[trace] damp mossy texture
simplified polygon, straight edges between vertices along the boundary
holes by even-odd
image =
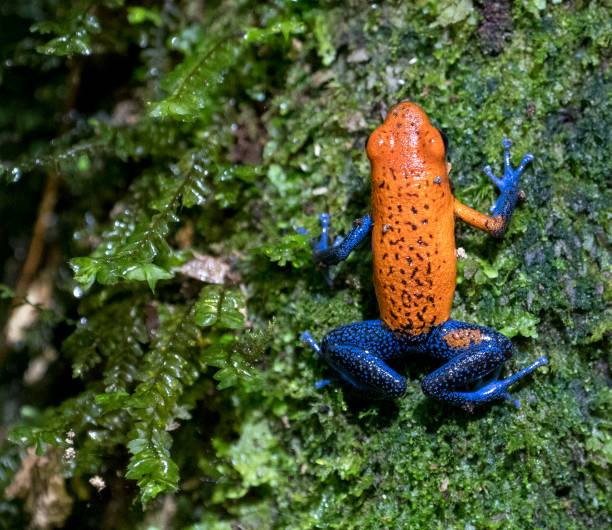
[[[188,528],[192,529],[331,528],[603,528],[612,526],[612,450],[610,368],[612,195],[609,181],[612,116],[609,67],[612,11],[606,2],[574,0],[418,0],[414,2],[242,1],[6,0],[0,8],[1,267],[0,314],[6,324],[0,359],[0,528]],[[515,166],[527,151],[535,155],[520,181],[525,197],[500,241],[459,222],[455,236],[468,257],[460,261],[452,318],[495,328],[512,338],[517,351],[503,372],[512,373],[544,354],[551,361],[511,389],[522,408],[504,400],[469,413],[425,398],[419,382],[438,365],[415,357],[396,366],[409,382],[405,397],[394,402],[364,400],[340,383],[316,390],[314,382],[334,375],[298,338],[305,329],[318,339],[338,325],[377,317],[368,243],[332,271],[331,288],[312,262],[308,236],[296,233],[301,226],[318,235],[318,214],[330,212],[332,237],[346,232],[369,209],[370,181],[365,142],[388,108],[404,99],[418,103],[448,139],[454,194],[463,202],[485,213],[498,195],[482,168],[489,163],[497,175],[503,168],[501,139],[512,138]],[[24,278],[24,263],[33,246],[42,252],[29,278]]]

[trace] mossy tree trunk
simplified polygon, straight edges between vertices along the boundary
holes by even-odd
[[[254,528],[601,528],[610,524],[612,437],[610,426],[610,247],[612,200],[608,176],[610,143],[609,62],[610,9],[598,2],[427,0],[375,4],[364,2],[151,2],[39,0],[3,3],[0,38],[2,197],[2,315],[8,321],[2,351],[2,432],[12,431],[0,451],[0,487],[22,492],[28,469],[57,468],[57,449],[38,457],[26,448],[62,447],[61,474],[31,473],[32,491],[62,491],[57,504],[1,498],[0,519],[9,528],[36,522],[40,529],[64,523],[81,527]],[[460,262],[452,318],[489,326],[511,336],[519,352],[508,364],[513,372],[544,353],[551,363],[514,389],[522,409],[501,402],[469,414],[426,399],[419,381],[436,366],[425,359],[409,359],[397,368],[408,380],[407,396],[396,402],[364,402],[339,383],[317,391],[313,383],[331,372],[298,341],[306,328],[318,338],[337,325],[377,317],[368,244],[335,270],[331,289],[312,263],[308,238],[295,232],[301,226],[316,234],[319,212],[332,212],[333,235],[342,234],[369,208],[369,165],[363,145],[387,108],[401,100],[416,101],[448,138],[454,193],[462,202],[485,212],[497,195],[482,169],[488,163],[498,172],[502,164],[501,138],[513,138],[516,161],[528,150],[536,157],[520,181],[526,201],[518,206],[505,237],[498,241],[458,223],[456,237],[468,257]],[[57,199],[32,235],[48,179],[58,183]],[[42,252],[39,266],[15,292],[30,245]]]

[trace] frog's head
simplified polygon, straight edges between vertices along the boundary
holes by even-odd
[[[445,148],[443,139],[439,131],[432,125],[422,108],[411,102],[401,102],[390,110],[383,124],[374,131],[367,142],[367,154],[371,161],[405,157],[418,157],[426,160],[445,161]]]

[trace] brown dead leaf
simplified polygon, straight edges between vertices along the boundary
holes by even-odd
[[[8,499],[20,498],[24,500],[24,507],[26,512],[31,515],[30,528],[40,530],[55,528],[61,528],[71,512],[73,500],[67,493],[64,477],[62,475],[62,449],[49,447],[45,455],[37,456],[34,448],[29,448],[20,469],[15,475],[11,483],[6,489],[5,494]]]
[[[321,86],[335,77],[335,73],[330,70],[319,70],[312,75],[310,81],[311,85],[315,88],[317,88]]]
[[[351,53],[347,58],[347,62],[354,63],[365,62],[369,60],[369,56],[365,48],[359,48]]]
[[[142,113],[142,105],[140,101],[132,99],[119,101],[113,110],[111,121],[113,125],[121,126],[126,125],[135,125],[140,121]]]
[[[362,113],[358,111],[356,112],[352,112],[347,114],[342,121],[342,126],[346,129],[351,132],[357,132],[364,129],[366,126],[366,122]]]
[[[26,329],[36,322],[39,312],[34,305],[38,304],[42,307],[47,308],[51,306],[52,279],[50,271],[46,270],[31,284],[27,292],[26,297],[29,303],[18,306],[11,314],[5,328],[5,335],[8,345],[14,345],[24,339]]]
[[[208,283],[223,284],[225,279],[229,272],[230,268],[229,264],[222,258],[216,258],[212,256],[195,253],[193,259],[186,262],[181,266],[180,271],[184,274],[192,278]]]

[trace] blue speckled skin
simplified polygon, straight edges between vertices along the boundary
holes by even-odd
[[[316,351],[343,380],[362,393],[385,398],[400,398],[406,391],[406,380],[388,365],[388,361],[415,354],[426,355],[446,363],[422,380],[422,390],[428,396],[471,411],[477,406],[502,398],[510,400],[519,408],[519,402],[507,393],[508,387],[538,367],[549,362],[543,356],[506,380],[496,380],[502,366],[514,353],[513,345],[507,337],[484,326],[449,320],[421,334],[411,334],[410,329],[392,330],[380,319],[344,325],[329,332],[319,345],[307,331],[302,334],[302,339]],[[320,218],[322,229],[321,240],[317,243],[313,241],[313,257],[315,262],[323,267],[325,277],[329,281],[325,267],[336,264],[347,258],[350,253],[371,231],[372,221],[369,215],[355,221],[353,230],[343,239],[335,242],[331,247],[326,246],[329,214],[322,214]],[[503,179],[494,178],[490,167],[484,168],[487,174],[500,189],[501,194],[491,209],[492,214],[502,216],[503,226],[498,230],[503,233],[517,202],[519,176],[533,155],[526,155],[518,168],[513,171],[510,165],[509,140],[504,140],[506,170]],[[317,389],[329,384],[331,380],[317,382]],[[482,383],[488,377],[493,379]]]
[[[422,383],[423,392],[429,396],[471,410],[477,405],[501,398],[511,399],[518,408],[519,403],[508,395],[506,388],[547,361],[545,357],[540,358],[523,370],[505,380],[494,380],[473,391],[465,391],[466,387],[478,382],[485,377],[497,371],[513,354],[512,342],[504,335],[483,326],[450,320],[434,328],[428,334],[414,335],[391,330],[380,319],[349,324],[335,329],[324,337],[320,347],[307,332],[302,334],[303,340],[312,346],[343,379],[361,392],[384,398],[398,398],[406,392],[406,380],[389,366],[387,362],[409,354],[422,354],[447,362],[424,379]],[[443,339],[449,332],[477,329],[483,339],[480,343],[461,348],[453,348]]]

